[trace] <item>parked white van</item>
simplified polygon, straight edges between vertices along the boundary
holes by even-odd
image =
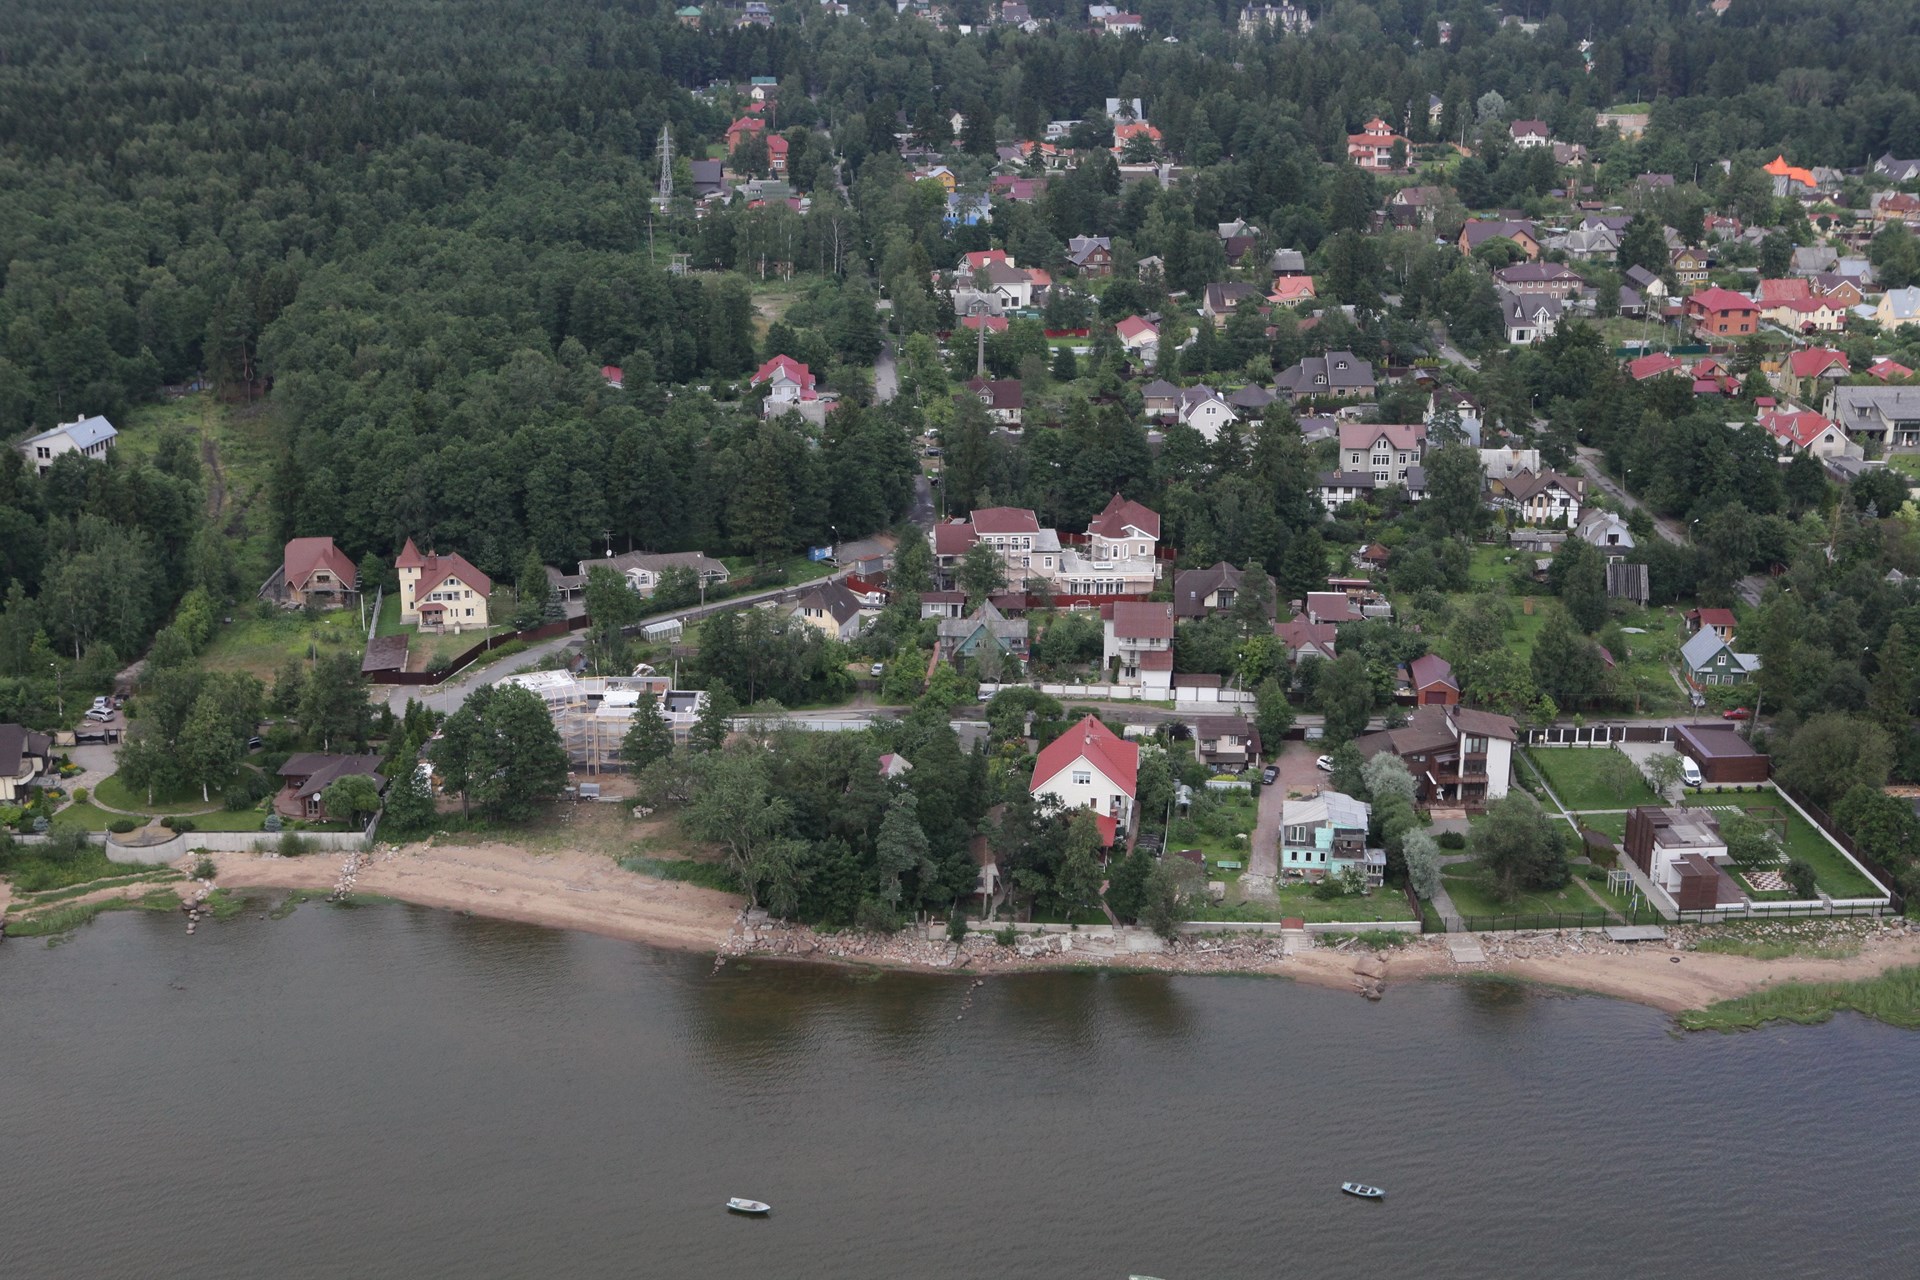
[[[1681,755],[1681,772],[1683,783],[1691,787],[1698,787],[1702,785],[1704,780],[1698,763],[1692,757]]]

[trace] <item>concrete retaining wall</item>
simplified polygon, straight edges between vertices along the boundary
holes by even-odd
[[[111,861],[127,863],[146,863],[171,861],[193,850],[204,849],[215,852],[264,852],[277,850],[282,833],[256,832],[209,832],[195,831],[176,835],[165,842],[140,846],[122,845],[110,839],[105,841],[105,853]],[[316,853],[365,849],[369,837],[361,832],[299,832],[301,839]]]

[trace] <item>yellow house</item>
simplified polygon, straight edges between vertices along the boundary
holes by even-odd
[[[485,629],[490,625],[488,606],[492,581],[458,554],[420,553],[410,537],[396,563],[400,585],[401,621],[425,629],[461,631]]]

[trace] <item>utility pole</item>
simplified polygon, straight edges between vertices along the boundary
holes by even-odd
[[[64,674],[59,668],[57,663],[50,662],[48,666],[56,672],[56,681],[58,716],[61,722],[64,723]]]

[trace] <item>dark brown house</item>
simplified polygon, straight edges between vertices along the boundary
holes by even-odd
[[[277,772],[284,784],[273,800],[273,810],[284,818],[312,821],[334,820],[333,815],[326,814],[321,797],[328,785],[346,776],[365,775],[372,779],[377,790],[385,790],[386,779],[377,772],[382,758],[374,754],[352,755],[321,753],[299,753],[289,758]]]

